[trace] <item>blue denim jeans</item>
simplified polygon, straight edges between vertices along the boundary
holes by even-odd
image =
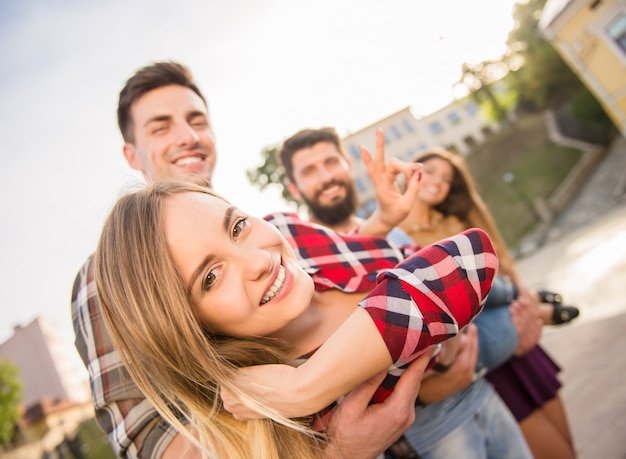
[[[511,357],[518,343],[517,331],[513,325],[508,307],[517,296],[517,290],[509,280],[501,276],[495,276],[492,287],[485,303],[485,308],[474,321],[478,329],[479,349],[479,356],[476,371],[488,371],[503,363]]]
[[[476,459],[532,459],[532,455],[514,417],[499,397],[494,391],[476,414],[444,437],[427,451],[418,451],[419,457],[423,459],[446,459],[453,458]]]
[[[508,307],[507,306],[489,309],[485,309],[474,319],[473,323],[477,325],[478,335],[479,353],[476,372],[485,372],[495,368],[509,359],[513,354],[518,344],[518,336],[517,331],[513,325]]]

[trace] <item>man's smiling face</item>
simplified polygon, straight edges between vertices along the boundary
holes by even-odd
[[[206,106],[200,97],[190,89],[179,85],[170,85],[157,88],[146,93],[132,104],[130,111],[134,141],[124,144],[124,153],[130,165],[135,169],[142,171],[148,180],[173,179],[181,179],[203,184],[210,183],[215,165],[216,158],[214,133],[211,127]]]

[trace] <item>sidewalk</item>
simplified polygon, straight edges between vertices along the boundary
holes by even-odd
[[[619,139],[567,209],[554,224],[547,243],[532,254],[519,260],[518,265],[523,277],[530,286],[542,287],[561,292],[566,303],[578,306],[581,310],[581,316],[570,324],[545,328],[541,343],[563,369],[561,376],[563,384],[562,395],[580,459],[626,459],[626,440],[622,438],[626,430],[626,296],[626,204],[624,180],[626,172],[626,140]]]

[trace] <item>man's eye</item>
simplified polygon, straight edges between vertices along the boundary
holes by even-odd
[[[248,219],[247,217],[243,217],[238,219],[233,228],[232,232],[233,236],[235,239],[239,237],[244,229],[246,228],[249,223],[248,224]]]
[[[191,119],[189,122],[190,125],[194,127],[203,127],[207,126],[208,123],[206,118],[204,117],[198,117]]]
[[[217,277],[214,271],[212,270],[211,270],[204,279],[202,285],[202,290],[204,291],[208,291],[215,283],[217,279]]]

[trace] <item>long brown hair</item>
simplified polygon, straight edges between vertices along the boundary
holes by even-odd
[[[475,227],[480,228],[488,233],[493,242],[499,257],[501,273],[517,279],[517,273],[514,265],[514,261],[499,231],[491,213],[479,193],[466,162],[462,156],[443,149],[434,148],[421,153],[413,161],[423,163],[435,157],[446,161],[452,166],[453,174],[449,192],[445,199],[434,208],[445,216],[454,215],[468,228]]]
[[[162,229],[162,210],[164,201],[171,195],[187,192],[205,193],[218,197],[207,188],[194,184],[168,181],[157,183],[122,197],[114,206],[104,226],[97,250],[95,275],[97,290],[105,323],[132,379],[164,418],[212,457],[246,458],[253,457],[272,458],[287,457],[310,458],[319,457],[325,441],[304,423],[286,419],[266,407],[256,404],[246,394],[250,383],[237,377],[237,367],[269,363],[287,363],[287,346],[268,338],[254,338],[244,339],[215,335],[201,325],[183,283],[170,256]],[[273,419],[239,422],[223,409],[219,395],[220,386],[226,387]],[[183,423],[188,423],[192,429],[186,429]]]

